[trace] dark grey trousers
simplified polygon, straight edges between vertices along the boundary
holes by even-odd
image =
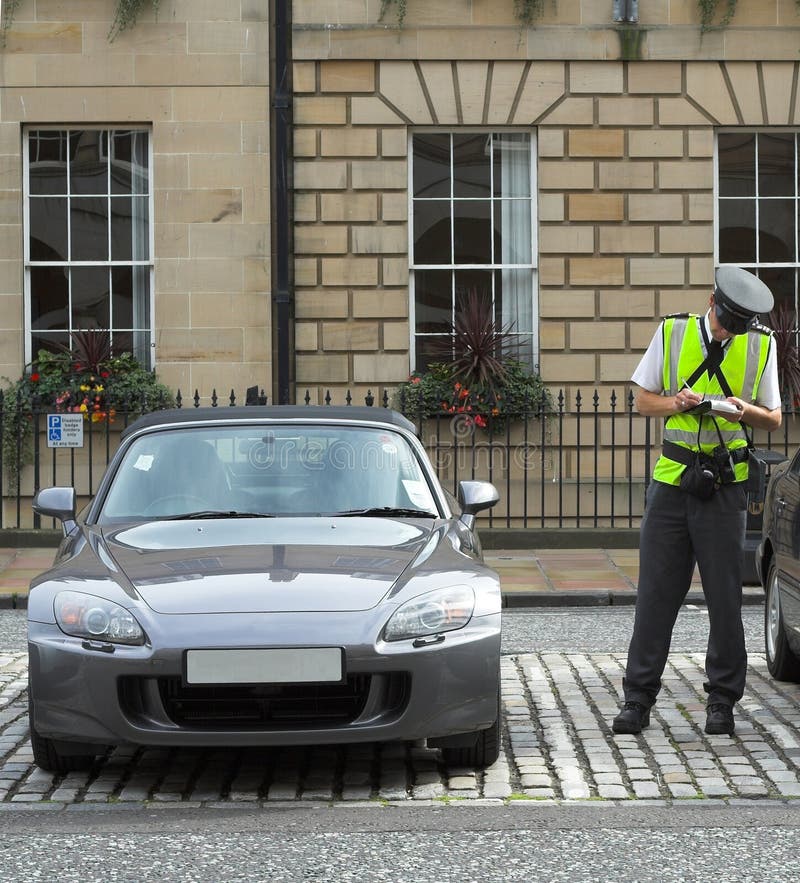
[[[707,501],[701,501],[673,486],[653,481],[648,489],[646,507],[640,530],[640,569],[634,625],[623,686],[626,701],[637,701],[649,707],[653,704],[659,691],[676,618],[690,586],[696,562],[699,568],[710,621],[710,631],[706,659],[708,704],[721,703],[732,705],[742,697],[745,684],[747,660],[741,612],[742,592],[742,564],[746,522],[746,494],[742,483],[724,485]]]

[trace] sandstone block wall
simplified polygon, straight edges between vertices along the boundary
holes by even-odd
[[[268,4],[249,0],[162,0],[157,18],[148,8],[135,26],[109,43],[108,34],[115,3],[108,0],[22,0],[0,55],[0,376],[16,377],[23,368],[22,135],[23,126],[149,126],[152,130],[155,258],[154,288],[155,360],[160,379],[189,396],[197,389],[207,398],[214,387],[225,398],[233,387],[241,395],[253,383],[271,392],[269,105]]]
[[[795,126],[800,120],[797,89],[800,22],[794,3],[739,1],[733,26],[701,35],[695,0],[657,0],[640,5],[640,47],[634,60],[623,57],[620,30],[610,22],[611,4],[557,0],[534,29],[519,28],[509,2],[409,0],[403,28],[376,21],[380,3],[295,1],[294,8],[294,80],[296,100],[296,234],[310,249],[297,254],[298,388],[365,387],[405,379],[411,346],[407,304],[408,228],[408,137],[417,128],[524,128],[537,139],[538,249],[538,299],[540,368],[547,385],[568,395],[595,386],[623,394],[630,390],[629,377],[663,313],[703,309],[710,292],[714,265],[714,135],[721,128]],[[372,324],[368,339],[378,342],[374,356],[347,348],[357,318]],[[306,108],[336,108],[322,120]],[[317,26],[326,12],[333,27]],[[345,326],[336,336],[330,325]]]

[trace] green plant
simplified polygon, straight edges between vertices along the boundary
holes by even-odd
[[[151,5],[157,15],[160,2],[160,0],[116,0],[115,16],[112,23],[109,33],[109,40],[112,41],[120,33],[134,26],[143,8],[147,5]]]
[[[515,0],[514,5],[514,11],[517,18],[523,25],[533,26],[534,21],[543,15],[545,4],[545,0]],[[555,5],[555,0],[553,0],[553,5]]]
[[[444,338],[440,338],[439,351],[442,355],[450,354],[449,369],[454,379],[466,385],[494,392],[499,384],[503,384],[505,372],[504,360],[508,358],[512,345],[511,334],[513,323],[500,325],[495,318],[490,297],[472,288],[466,295],[459,298],[456,305],[455,318],[450,334]]]
[[[3,45],[5,42],[5,35],[13,20],[16,10],[23,0],[4,0],[2,7],[2,15],[0,18],[0,28],[2,29],[3,37]]]
[[[800,348],[798,348],[797,314],[784,300],[769,316],[769,324],[773,330],[775,339],[779,386],[785,409],[794,410],[800,405]]]
[[[713,27],[713,21],[717,14],[717,8],[721,0],[697,0],[700,17],[701,33],[704,33]],[[736,10],[737,0],[725,0],[726,5],[724,13],[717,27],[723,28],[727,26],[732,20]]]
[[[57,352],[40,350],[36,359],[21,376],[1,391],[0,412],[2,416],[2,454],[4,467],[10,486],[15,484],[21,468],[31,462],[33,450],[32,439],[37,416],[47,412],[64,413],[81,413],[87,422],[112,424],[116,421],[118,412],[135,415],[174,405],[174,397],[171,391],[157,380],[155,374],[144,367],[129,353],[113,355],[106,344],[105,332],[83,332],[72,334],[73,348],[64,348]]]
[[[119,33],[133,27],[144,7],[150,5],[157,14],[160,0],[115,0],[114,16],[108,35],[109,41],[113,41]],[[12,24],[15,12],[23,0],[4,0],[0,25],[2,32],[2,45],[5,45],[7,33]]]
[[[457,304],[456,317],[448,335],[443,337],[438,349],[444,359],[431,364],[426,372],[416,372],[395,391],[394,406],[411,418],[430,417],[439,414],[464,415],[482,429],[492,423],[498,425],[507,417],[549,409],[551,405],[549,395],[538,374],[511,356],[514,342],[510,324],[502,326],[494,319],[491,301],[487,295],[471,289]]]
[[[463,416],[480,428],[487,428],[491,423],[496,429],[504,424],[504,419],[550,412],[553,407],[550,395],[538,374],[519,362],[508,360],[503,365],[503,379],[495,382],[491,390],[479,385],[471,386],[464,384],[455,377],[451,365],[434,362],[426,372],[415,372],[396,389],[392,406],[414,420],[442,415]]]
[[[717,12],[717,8],[720,4],[720,0],[697,0],[697,4],[700,16],[701,30],[701,34],[713,28],[723,28],[730,24],[735,14],[738,0],[725,0],[726,5],[722,17],[717,25],[712,25]],[[796,11],[800,14],[800,0],[795,0]]]
[[[514,0],[514,12],[516,17],[522,25],[532,26],[535,20],[541,17],[544,11],[546,0]],[[391,6],[396,9],[397,26],[402,28],[407,12],[407,0],[381,0],[381,7],[379,15],[379,21],[383,21]],[[555,0],[552,1],[555,6]]]
[[[383,21],[385,16],[392,5],[396,7],[397,26],[402,27],[407,11],[407,0],[381,0],[381,7],[379,15],[379,21]]]

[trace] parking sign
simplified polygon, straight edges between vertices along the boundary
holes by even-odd
[[[47,444],[49,448],[74,447],[83,447],[83,414],[47,414]]]

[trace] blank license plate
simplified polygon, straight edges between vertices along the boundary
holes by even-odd
[[[343,681],[343,652],[341,648],[277,648],[273,649],[245,649],[189,650],[186,655],[186,681],[190,684],[277,683],[338,682]]]

